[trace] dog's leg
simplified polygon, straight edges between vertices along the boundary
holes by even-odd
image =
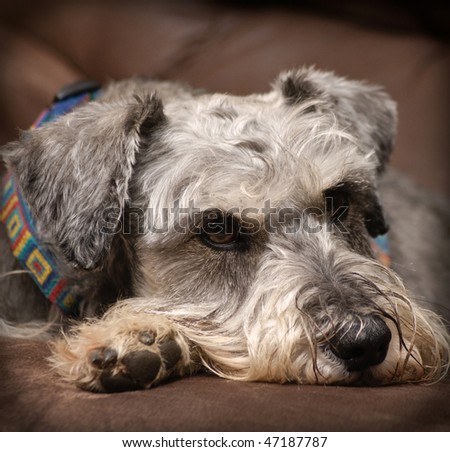
[[[191,373],[195,368],[193,356],[188,341],[173,322],[163,315],[143,313],[137,313],[123,305],[113,309],[101,319],[88,323],[81,324],[62,338],[54,342],[51,360],[55,368],[66,380],[74,383],[82,388],[95,391],[114,392],[142,389],[147,389],[172,376],[179,376]]]

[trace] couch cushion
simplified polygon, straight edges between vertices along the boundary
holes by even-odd
[[[0,429],[7,431],[347,431],[447,431],[450,427],[450,383],[440,383],[433,385],[406,385],[374,388],[301,386],[227,381],[211,375],[200,375],[176,380],[148,390],[113,394],[96,394],[83,391],[62,381],[46,362],[49,351],[44,343],[22,340],[5,339],[0,341],[0,373],[2,380],[0,391]]]
[[[61,2],[47,0],[34,9],[9,6],[7,17],[18,34],[39,45],[44,52],[41,63],[34,54],[14,48],[4,56],[3,67],[8,69],[6,82],[15,88],[6,92],[2,102],[15,112],[17,104],[23,103],[21,86],[34,80],[34,93],[24,91],[27,96],[42,96],[51,86],[56,90],[49,76],[50,72],[61,73],[54,65],[45,64],[50,50],[53,58],[58,55],[62,68],[69,66],[86,77],[105,80],[140,74],[182,80],[202,88],[241,94],[267,90],[271,81],[282,70],[305,65],[314,65],[322,69],[333,70],[342,75],[384,85],[399,106],[399,131],[392,163],[432,190],[450,193],[448,134],[449,105],[446,98],[450,57],[448,43],[418,32],[414,27],[404,30],[401,15],[399,31],[388,21],[389,28],[363,26],[364,22],[356,23],[277,4],[245,8],[224,2],[180,1],[102,1],[80,2],[76,0]],[[14,124],[9,120],[9,137],[15,132]],[[10,64],[19,58],[22,68]],[[16,118],[16,125],[24,126],[22,118]],[[65,82],[72,81],[68,73]],[[393,11],[386,9],[386,17]]]

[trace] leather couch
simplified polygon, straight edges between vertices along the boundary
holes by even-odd
[[[17,128],[26,129],[62,85],[84,78],[106,81],[138,74],[181,80],[208,90],[242,94],[265,91],[280,70],[305,65],[313,65],[356,79],[365,79],[385,86],[399,106],[399,132],[392,164],[430,191],[440,195],[449,194],[449,113],[448,88],[450,56],[444,15],[428,6],[429,2],[414,2],[414,7],[405,8],[400,1],[359,2],[355,1],[251,2],[244,3],[219,1],[113,1],[99,0],[35,1],[17,0],[0,4],[0,145],[17,137]],[[29,340],[2,339],[0,343],[0,430],[79,431],[129,430],[134,431],[379,431],[449,430],[450,426],[450,384],[388,386],[384,387],[325,387],[232,382],[209,375],[201,375],[170,382],[148,391],[116,394],[94,394],[81,391],[61,381],[47,366],[48,346]]]

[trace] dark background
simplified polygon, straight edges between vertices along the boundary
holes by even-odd
[[[183,80],[201,88],[243,94],[267,90],[271,81],[282,70],[303,65],[314,65],[320,69],[334,70],[338,74],[383,85],[398,103],[400,121],[397,143],[392,163],[434,192],[450,194],[449,171],[450,140],[449,89],[449,6],[440,1],[394,1],[380,0],[369,2],[354,0],[267,1],[135,0],[119,1],[109,0],[70,0],[4,1],[0,5],[0,145],[17,136],[17,127],[27,128],[61,85],[82,78],[94,78],[103,81],[139,74]]]

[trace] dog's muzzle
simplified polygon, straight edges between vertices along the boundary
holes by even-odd
[[[349,328],[339,331],[329,342],[331,352],[342,361],[346,368],[350,372],[359,372],[383,362],[386,357],[392,335],[386,323],[380,317],[367,317],[359,321],[354,322]]]

